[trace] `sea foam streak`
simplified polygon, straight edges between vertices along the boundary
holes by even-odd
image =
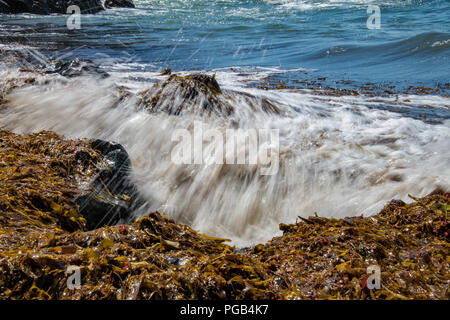
[[[269,239],[278,233],[278,224],[294,222],[297,216],[308,216],[316,212],[321,216],[338,217],[374,213],[391,198],[407,199],[408,193],[418,196],[426,195],[438,186],[449,189],[450,163],[449,143],[450,120],[432,124],[373,107],[374,105],[394,103],[391,98],[345,97],[320,96],[286,90],[266,91],[244,87],[228,72],[217,72],[217,79],[224,90],[237,90],[268,99],[276,104],[283,112],[282,116],[253,110],[247,100],[234,96],[232,102],[237,112],[230,118],[212,117],[199,118],[193,115],[171,116],[164,113],[151,114],[145,111],[136,109],[136,99],[131,99],[115,106],[115,83],[125,81],[116,77],[104,80],[84,77],[39,83],[43,80],[50,80],[49,76],[38,77],[36,85],[17,90],[9,96],[9,107],[1,112],[0,127],[18,132],[33,132],[43,129],[51,130],[69,137],[99,138],[116,141],[124,145],[132,158],[133,168],[132,174],[141,194],[148,200],[152,209],[163,211],[178,222],[187,223],[207,234],[233,239],[235,244],[241,246]],[[233,128],[280,129],[280,167],[277,174],[263,177],[257,173],[257,165],[176,165],[169,156],[176,145],[171,139],[174,130],[182,128],[192,131],[194,120],[201,120],[205,126],[222,130]],[[407,96],[410,105],[425,99],[434,103],[434,108],[446,108],[450,103],[449,98],[429,96],[423,97]],[[146,89],[149,85],[137,84],[133,83],[135,90]],[[1,76],[16,75],[14,70],[4,71]]]

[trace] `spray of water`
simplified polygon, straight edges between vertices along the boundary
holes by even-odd
[[[37,79],[36,85],[17,90],[10,95],[8,108],[1,112],[0,127],[18,132],[32,132],[43,129],[51,130],[69,137],[96,138],[116,141],[124,145],[131,157],[133,166],[132,178],[152,209],[163,211],[178,222],[187,223],[204,233],[232,239],[239,246],[265,241],[277,234],[278,224],[295,222],[297,216],[308,216],[316,212],[321,216],[338,217],[374,213],[391,198],[407,199],[408,193],[420,196],[427,194],[438,186],[449,189],[450,163],[449,143],[450,129],[449,120],[433,125],[372,106],[391,103],[388,98],[346,97],[330,97],[290,91],[266,91],[241,87],[239,91],[251,94],[253,98],[234,92],[238,86],[227,72],[216,74],[219,82],[226,93],[223,98],[234,107],[235,112],[228,117],[187,114],[176,116],[161,112],[151,113],[139,108],[135,96],[118,102],[116,84],[119,80],[113,77],[105,80],[83,77],[63,81],[46,76]],[[232,164],[175,164],[171,159],[171,154],[179,142],[172,141],[175,130],[185,129],[193,133],[193,121],[201,121],[205,127],[221,130],[232,129],[279,129],[279,171],[273,175],[259,175],[258,165]],[[255,106],[261,103],[261,99],[271,100],[282,111],[278,114],[265,112]],[[428,101],[438,108],[445,108],[449,103],[448,98],[427,96]],[[3,70],[2,79],[16,75],[13,70]],[[421,104],[420,97],[409,96],[407,100]],[[134,84],[136,89],[142,90],[150,85],[138,85]],[[205,141],[204,148],[212,147]]]

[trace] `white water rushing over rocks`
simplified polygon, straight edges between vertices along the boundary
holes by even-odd
[[[294,223],[298,215],[306,217],[317,212],[318,216],[339,217],[374,214],[388,201],[394,198],[408,200],[407,195],[424,196],[439,186],[445,189],[450,188],[450,120],[431,124],[376,107],[386,105],[397,105],[406,109],[425,104],[436,109],[448,109],[450,99],[445,97],[408,95],[388,98],[359,96],[334,97],[290,90],[263,90],[247,87],[243,81],[274,71],[264,70],[243,77],[231,72],[218,70],[216,77],[223,90],[245,92],[258,98],[266,98],[282,110],[281,114],[270,114],[252,109],[247,100],[235,95],[231,103],[237,112],[227,118],[214,116],[201,118],[197,115],[184,114],[180,116],[148,112],[136,109],[136,99],[128,99],[116,106],[116,84],[126,84],[137,92],[150,87],[152,83],[126,82],[122,73],[114,73],[111,78],[100,80],[89,77],[68,79],[57,76],[38,76],[35,85],[16,90],[9,96],[10,103],[0,114],[0,128],[21,132],[33,132],[44,129],[51,130],[68,137],[95,138],[116,141],[124,145],[130,155],[133,166],[133,178],[140,192],[154,210],[164,212],[178,222],[188,224],[206,234],[232,239],[238,247],[265,241],[278,234],[278,223]],[[192,131],[195,120],[200,120],[209,128],[279,129],[280,167],[276,175],[262,176],[257,173],[258,165],[193,165],[180,165],[172,163],[170,155],[177,142],[170,139],[175,130],[182,128]],[[18,71],[1,69],[0,80],[18,76]],[[154,81],[166,78],[149,72],[144,75]]]

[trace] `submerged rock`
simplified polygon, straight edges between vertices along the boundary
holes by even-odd
[[[65,61],[58,60],[53,62],[43,70],[47,73],[57,73],[66,77],[73,77],[80,76],[85,74],[89,74],[105,78],[109,76],[105,71],[101,70],[99,66],[90,60],[77,58],[71,60]]]
[[[104,3],[105,8],[121,8],[119,7],[126,8],[135,8],[135,6],[132,0],[106,0]]]
[[[54,13],[67,14],[67,8],[73,5],[79,6],[82,14],[92,14],[104,10],[101,0],[0,0],[0,13],[17,14],[17,13],[50,14]]]
[[[82,58],[78,58],[59,60],[53,60],[49,57],[45,56],[37,51],[29,48],[0,48],[0,58],[2,59],[2,63],[8,67],[19,67],[21,72],[30,72],[38,74],[53,74],[57,73],[66,77],[74,77],[88,74],[103,78],[109,77],[108,73],[102,70],[99,64],[91,60]]]

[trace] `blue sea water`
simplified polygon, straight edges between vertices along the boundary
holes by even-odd
[[[39,48],[53,57],[84,57],[96,60],[131,62],[161,70],[169,66],[173,70],[210,70],[229,67],[271,67],[287,70],[301,68],[315,69],[318,74],[336,79],[349,79],[362,83],[368,81],[378,83],[387,81],[402,85],[432,85],[449,82],[450,24],[450,0],[432,0],[428,1],[406,0],[369,1],[363,0],[135,0],[136,9],[115,9],[81,17],[81,30],[69,30],[66,26],[67,16],[0,15],[0,43],[14,43],[31,45]],[[368,7],[374,5],[380,8],[380,29],[367,28]]]

